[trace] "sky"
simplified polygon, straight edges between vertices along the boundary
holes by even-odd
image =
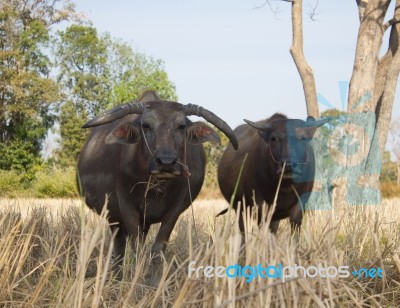
[[[185,104],[190,103],[200,105],[214,112],[234,128],[243,123],[243,118],[255,121],[267,118],[276,112],[281,112],[293,118],[306,118],[306,108],[302,85],[299,75],[289,52],[292,36],[291,32],[290,3],[279,1],[271,1],[274,10],[278,10],[277,15],[272,12],[268,5],[261,8],[264,0],[194,0],[190,1],[178,0],[163,1],[159,0],[75,0],[77,12],[85,12],[87,17],[100,32],[109,32],[113,37],[120,38],[129,43],[137,50],[155,58],[163,60],[171,81],[175,84],[179,102]],[[335,107],[346,110],[342,103],[338,83],[350,81],[352,71],[359,20],[355,1],[304,0],[304,51],[308,61],[313,69],[316,81],[317,92],[324,97]],[[316,21],[311,21],[307,16],[317,1],[318,3]],[[400,117],[397,95],[393,119]],[[321,103],[321,111],[327,108]]]

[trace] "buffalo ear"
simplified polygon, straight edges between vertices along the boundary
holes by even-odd
[[[269,141],[270,136],[270,132],[272,128],[272,124],[271,123],[267,123],[253,122],[249,120],[245,119],[243,119],[247,124],[256,129],[257,129],[258,133],[263,140],[268,143]]]
[[[133,144],[138,142],[140,138],[140,133],[139,128],[130,124],[125,123],[118,126],[106,137],[105,142],[107,144],[113,144],[117,143],[126,144]]]
[[[246,123],[259,131],[267,131],[272,128],[272,124],[270,123],[265,123],[253,122],[249,120],[243,119]]]
[[[304,126],[312,127],[316,127],[317,128],[331,121],[331,119],[330,117],[324,118],[317,120],[316,121],[313,117],[309,116],[306,121]]]
[[[204,123],[200,122],[195,122],[190,125],[187,130],[187,134],[188,142],[196,144],[207,142],[207,141],[220,143],[220,138],[218,135],[211,127]]]
[[[324,119],[316,120],[312,117],[310,115],[304,123],[304,126],[300,129],[303,129],[306,133],[308,136],[308,138],[312,138],[316,131],[319,127],[325,124],[331,120],[329,117]]]

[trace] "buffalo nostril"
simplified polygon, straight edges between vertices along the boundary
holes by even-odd
[[[162,156],[164,157],[160,157],[156,158],[156,162],[160,165],[172,165],[177,162],[177,157],[171,156]]]

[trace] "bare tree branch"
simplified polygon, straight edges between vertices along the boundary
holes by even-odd
[[[391,19],[385,23],[382,27],[383,28],[383,32],[384,32],[390,27],[398,23],[400,23],[400,20],[396,18],[393,18]]]
[[[278,5],[274,6],[271,3],[271,1],[279,1],[292,2],[289,0],[265,0],[263,1],[265,2],[258,6],[255,6],[254,9],[260,9],[268,5],[268,6],[270,10],[274,15],[274,18],[279,21],[278,14],[282,13],[282,11]]]
[[[316,0],[315,4],[312,6],[309,2],[308,5],[310,9],[310,13],[309,11],[308,15],[311,21],[318,21],[315,17],[319,15],[319,13],[321,12],[317,11],[319,4],[319,0]]]
[[[368,3],[368,0],[356,0],[358,8],[359,8],[359,18],[360,22],[362,21],[365,15],[365,11]]]
[[[307,111],[308,116],[319,117],[319,111],[318,107],[316,90],[315,81],[312,69],[307,62],[304,55],[303,46],[303,35],[302,12],[302,0],[297,0],[294,2],[292,2],[292,30],[293,32],[292,45],[290,49],[290,52],[298,70],[301,78],[306,101]]]
[[[302,0],[278,0],[279,1],[292,2],[292,29],[293,33],[292,44],[290,52],[300,75],[305,97],[308,116],[319,117],[319,110],[317,100],[315,81],[312,69],[307,62],[304,54],[303,45],[303,5]],[[315,21],[315,17],[318,13],[317,8],[320,0],[316,0],[315,5],[311,7],[310,19]],[[270,10],[275,12],[270,2],[274,0],[265,0],[263,4],[256,8],[261,8],[267,5],[270,7]]]
[[[279,2],[277,1],[282,2],[288,2],[290,3],[295,1],[293,0],[264,0],[264,3],[258,6],[255,6],[256,9],[259,9],[265,7],[266,5],[271,6],[271,2]]]
[[[264,0],[262,4],[258,5],[255,6],[254,9],[260,9],[266,7],[264,6],[268,6],[270,10],[274,15],[276,20],[279,20],[278,15],[278,14],[282,13],[282,11],[278,5],[273,6],[272,2],[285,2],[292,3],[296,0]],[[321,13],[317,10],[319,5],[319,0],[315,0],[314,6],[313,4],[308,3],[309,11],[307,14],[311,21],[319,21],[315,18]]]

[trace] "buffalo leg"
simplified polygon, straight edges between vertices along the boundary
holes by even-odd
[[[271,232],[271,233],[276,234],[279,227],[279,225],[280,221],[278,220],[274,221],[271,221],[269,227],[269,228]]]
[[[118,203],[120,212],[120,216],[130,241],[132,249],[135,251],[136,245],[136,241],[140,234],[140,238],[142,236],[143,229],[142,227],[139,210],[133,206],[131,200],[132,196],[124,191],[117,191],[118,199]]]
[[[258,202],[258,225],[260,226],[263,221],[267,218],[269,209],[271,208],[265,206],[263,202],[263,200],[259,201]],[[272,234],[273,232],[274,236],[276,234],[279,227],[280,220],[272,220],[271,222],[270,220],[269,228]],[[266,211],[265,215],[264,212],[264,211]]]
[[[238,221],[240,232],[241,230],[242,235],[244,235],[245,228],[244,227],[244,215],[245,215],[242,211],[239,215],[239,221]]]
[[[115,237],[113,243],[114,244],[112,257],[113,261],[112,267],[112,271],[116,273],[117,277],[117,278],[121,279],[122,277],[121,269],[125,252],[126,246],[126,235],[125,231],[121,226],[113,225],[111,226],[110,226],[112,233],[115,233]]]
[[[140,213],[136,208],[132,207],[127,196],[124,199],[123,194],[118,194],[118,203],[121,216],[122,223],[120,224],[121,228],[117,232],[115,241],[116,247],[114,248],[115,254],[118,254],[119,258],[118,266],[122,265],[126,247],[126,243],[127,237],[130,242],[131,247],[134,255],[136,252],[136,247],[142,247],[141,245],[146,235],[149,228],[147,226],[145,234],[143,231],[142,225],[140,222]]]
[[[139,217],[137,217],[132,213],[131,215],[126,217],[123,219],[124,223],[129,239],[131,247],[134,253],[138,252],[137,251],[137,248],[141,248],[144,241],[148,232],[149,228],[147,228],[144,233],[144,231],[141,224],[139,222]]]
[[[295,241],[298,242],[299,234],[302,222],[303,215],[303,211],[302,207],[298,204],[296,204],[290,208],[289,214],[289,218],[291,227],[292,235],[293,236]]]
[[[245,235],[245,219],[249,219],[249,216],[252,217],[253,203],[253,202],[247,199],[246,199],[242,201],[244,202],[236,201],[236,199],[234,204],[237,204],[233,207],[237,210],[235,211],[240,211],[239,218],[238,222],[240,231],[243,236]],[[258,216],[258,219],[260,219],[260,216]]]
[[[149,274],[147,278],[149,285],[156,287],[159,283],[161,279],[163,271],[163,255],[165,251],[170,236],[179,216],[184,210],[180,208],[175,210],[171,213],[167,214],[164,218],[151,250],[152,257]]]

